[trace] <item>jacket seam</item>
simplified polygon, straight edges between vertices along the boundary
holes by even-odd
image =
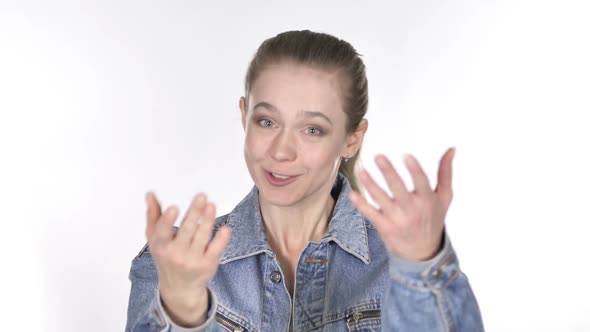
[[[244,318],[240,315],[235,314],[234,312],[223,306],[218,302],[218,305],[217,312],[221,313],[221,314],[226,316],[247,329],[251,332],[255,332],[260,331],[257,329],[253,326]]]
[[[356,311],[371,310],[380,310],[381,315],[380,315],[379,319],[382,319],[383,315],[381,300],[380,298],[375,301],[367,302],[356,305],[344,310],[345,311],[335,313],[328,316],[325,319],[323,318],[318,326],[305,327],[304,332],[305,332],[322,327],[328,324],[336,322],[345,319],[347,314],[352,313]]]
[[[447,311],[448,306],[446,306],[446,298],[444,295],[445,290],[444,289],[440,289],[438,290],[433,290],[439,311],[440,316],[443,324],[444,332],[450,332],[452,327],[452,323],[450,318],[448,315],[448,309]]]

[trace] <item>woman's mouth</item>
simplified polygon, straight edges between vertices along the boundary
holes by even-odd
[[[271,184],[277,186],[284,186],[289,184],[295,181],[299,176],[299,175],[292,176],[271,172],[264,170],[266,177]]]

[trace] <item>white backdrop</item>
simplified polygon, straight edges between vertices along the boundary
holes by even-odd
[[[588,8],[583,1],[400,1],[366,2],[352,1],[268,3],[264,1],[82,1],[42,3],[0,1],[0,204],[3,214],[0,232],[2,330],[51,331],[123,331],[131,282],[127,279],[132,258],[144,244],[145,192],[153,189],[165,205],[176,204],[183,213],[195,192],[204,191],[217,203],[219,214],[228,213],[253,186],[242,157],[243,131],[240,124],[238,103],[248,62],[261,41],[289,29],[308,29],[330,33],[351,42],[365,58],[370,87],[369,129],[362,155],[365,167],[381,179],[372,158],[379,152],[387,154],[413,187],[400,159],[405,152],[415,154],[435,184],[439,158],[448,146],[457,146],[454,168],[454,199],[446,222],[464,272],[470,277],[488,331],[590,331],[588,211],[589,155],[590,65]]]

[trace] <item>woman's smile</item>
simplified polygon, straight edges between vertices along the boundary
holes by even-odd
[[[266,177],[271,184],[275,186],[285,186],[292,183],[298,179],[300,175],[291,176],[287,176],[264,170]]]

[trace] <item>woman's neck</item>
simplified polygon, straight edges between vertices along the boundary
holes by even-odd
[[[319,200],[308,197],[308,199],[290,207],[279,206],[268,204],[261,200],[260,203],[261,212],[267,239],[274,251],[278,251],[286,255],[298,255],[309,241],[314,241],[319,242],[323,237],[326,232],[335,202],[329,193],[326,195],[320,195],[323,199]]]

